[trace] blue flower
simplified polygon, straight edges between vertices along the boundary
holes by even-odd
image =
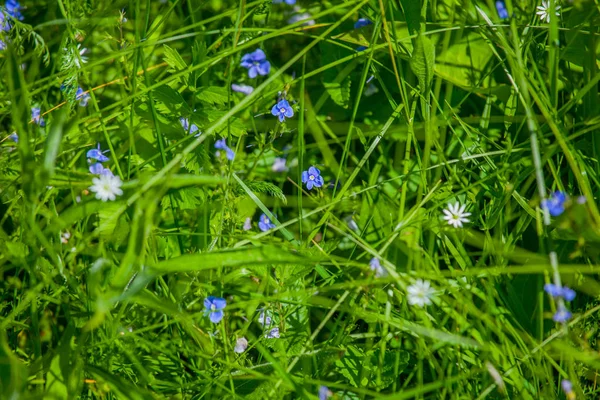
[[[571,381],[565,379],[561,381],[561,386],[566,395],[569,396],[573,395],[573,387]]]
[[[11,29],[10,21],[4,11],[0,11],[0,30],[7,32]]]
[[[263,213],[260,217],[258,225],[260,230],[264,232],[268,231],[268,230],[276,228],[276,225],[272,223],[270,219],[267,215]]]
[[[226,141],[225,139],[221,139],[216,141],[214,146],[216,149],[225,150],[226,154],[226,158],[231,161],[235,158],[235,153],[232,149],[227,146]]]
[[[280,338],[280,334],[279,329],[280,328],[276,327],[272,329],[264,336],[267,338],[271,338],[269,339],[276,338]]]
[[[88,103],[91,98],[90,94],[86,92],[84,92],[82,88],[80,87],[79,86],[76,92],[76,100],[79,100],[79,105],[83,107],[87,106]]]
[[[544,286],[544,290],[554,298],[561,297],[567,301],[572,301],[576,296],[576,292],[568,287],[564,286],[559,286],[549,283]]]
[[[270,63],[266,59],[266,54],[260,49],[258,49],[253,52],[244,55],[241,60],[241,66],[248,69],[248,76],[253,79],[258,75],[262,75],[263,76],[269,74],[270,70]]]
[[[306,171],[302,171],[302,182],[306,184],[308,190],[310,190],[314,187],[321,187],[324,183],[324,179],[320,174],[320,170],[313,166],[312,166]]]
[[[319,400],[327,400],[332,394],[332,393],[326,386],[322,385],[319,388]]]
[[[22,7],[21,6],[17,0],[7,0],[5,4],[6,12],[11,16],[19,20],[23,20],[24,18],[20,11],[21,11]]]
[[[565,208],[565,203],[567,199],[566,194],[560,191],[555,191],[550,197],[542,202],[542,208],[547,208],[551,216],[555,217],[559,216],[564,212]]]
[[[40,108],[37,108],[35,107],[31,109],[31,117],[34,122],[40,126],[45,126],[45,120],[39,115],[41,115],[41,111]]]
[[[205,315],[208,314],[211,322],[215,323],[219,323],[222,319],[224,315],[223,311],[227,305],[225,299],[212,296],[208,296],[204,301],[205,311]]]
[[[559,307],[553,317],[553,320],[558,323],[563,323],[569,320],[572,316],[571,312],[568,310],[563,306],[559,306]]]
[[[279,4],[283,1],[287,4],[289,5],[293,5],[296,4],[296,0],[274,0],[271,2],[274,4]]]
[[[378,258],[374,257],[375,258],[372,258],[369,265],[371,270],[375,272],[375,277],[378,277],[376,278],[387,276],[387,271],[382,267]]]
[[[197,132],[199,132],[193,136],[197,137],[201,135],[200,134],[203,132],[200,132],[198,126],[192,123],[191,126],[188,118],[180,117],[179,120],[181,125],[186,132],[187,133],[193,134]]]
[[[17,134],[15,133],[11,133],[13,134],[9,135],[8,139],[14,141],[12,142],[18,143],[19,138]]]
[[[361,18],[357,20],[354,25],[354,29],[359,29],[361,28],[373,24],[371,23],[373,22],[366,18]]]
[[[100,162],[105,162],[110,161],[108,160],[110,159],[103,154],[107,152],[110,150],[102,151],[101,150],[100,145],[99,143],[97,149],[93,149],[89,150],[86,154],[87,158],[96,160]]]
[[[106,168],[100,163],[96,163],[89,166],[89,172],[95,175],[114,176],[114,175],[110,169]]]
[[[356,49],[357,52],[359,52],[363,51],[367,49],[367,47],[363,46],[358,46]]]
[[[497,0],[495,3],[499,18],[502,19],[507,19],[509,16],[508,12],[506,8],[504,0]]]
[[[278,116],[280,122],[284,122],[286,117],[289,118],[293,117],[294,113],[294,112],[287,100],[283,99],[273,106],[271,111],[274,116]]]
[[[231,87],[233,91],[249,95],[253,92],[254,88],[252,86],[240,84],[232,84]]]

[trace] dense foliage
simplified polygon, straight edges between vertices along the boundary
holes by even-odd
[[[600,232],[600,136],[598,66],[600,7],[592,0],[253,0],[7,0],[0,11],[0,272],[0,398],[205,399],[520,399],[599,398],[597,389]]]

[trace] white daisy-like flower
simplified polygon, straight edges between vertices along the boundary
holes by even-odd
[[[421,279],[417,279],[415,283],[407,287],[407,297],[409,305],[413,305],[421,307],[432,304],[432,298],[435,294],[435,290],[431,286],[429,281],[425,281]]]
[[[462,207],[458,201],[453,204],[448,204],[448,208],[443,210],[444,215],[443,219],[447,221],[449,225],[451,225],[457,228],[462,228],[463,223],[469,223],[470,221],[467,217],[471,215],[471,213],[465,211],[466,207],[463,203]]]
[[[549,7],[550,5],[548,0],[543,0],[541,5],[537,7],[538,12],[537,10],[536,14],[541,18],[539,19],[547,23],[550,23],[550,14]],[[555,7],[555,12],[556,16],[560,16],[560,12],[559,12],[561,7],[557,4]]]
[[[104,201],[111,200],[111,201],[117,199],[115,197],[123,194],[122,188],[121,190],[122,183],[121,179],[117,176],[104,175],[100,175],[100,176],[92,180],[93,185],[89,189],[96,194],[95,197],[100,200]]]

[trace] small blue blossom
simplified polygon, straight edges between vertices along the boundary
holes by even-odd
[[[272,171],[275,172],[284,172],[288,170],[288,168],[286,165],[287,159],[283,158],[276,157],[273,163],[272,167]]]
[[[222,319],[224,315],[223,311],[227,304],[225,299],[212,296],[208,296],[204,301],[205,311],[205,315],[209,315],[210,321],[214,323],[219,323]]]
[[[0,11],[0,30],[7,32],[11,29],[10,21],[5,12],[4,10]]]
[[[280,328],[276,327],[272,329],[265,335],[265,337],[270,339],[275,338],[280,338],[280,334],[279,329]]]
[[[507,19],[509,16],[504,0],[497,0],[495,3],[499,18],[502,19]]]
[[[225,150],[226,154],[226,158],[231,161],[233,160],[235,156],[235,152],[230,148],[227,146],[226,141],[225,139],[221,139],[216,141],[214,147],[217,149],[221,150]]]
[[[264,232],[268,231],[268,230],[276,228],[276,225],[272,223],[270,219],[267,215],[263,213],[260,217],[258,225],[260,230]]]
[[[296,4],[296,0],[273,0],[272,3],[275,4],[279,4],[283,2],[284,2],[289,5],[293,5]]]
[[[319,388],[319,400],[327,400],[332,394],[332,393],[326,386],[322,385]]]
[[[310,190],[314,187],[322,187],[324,183],[324,179],[320,174],[320,170],[313,166],[312,166],[306,171],[302,171],[302,182],[306,184],[308,190]]]
[[[272,317],[271,312],[267,310],[268,311],[263,311],[259,314],[258,321],[263,327],[265,326],[267,327],[271,326],[272,321]]]
[[[102,151],[101,150],[100,145],[99,143],[97,149],[93,149],[89,150],[86,154],[87,158],[96,160],[99,162],[106,162],[110,160],[109,158],[104,155],[104,153],[108,152],[110,150]]]
[[[181,125],[185,131],[190,133],[191,135],[197,132],[199,132],[193,136],[197,137],[201,135],[200,134],[203,132],[200,132],[198,126],[192,123],[191,126],[188,118],[181,117],[180,116],[179,121]]]
[[[262,49],[258,49],[253,52],[245,54],[241,60],[241,66],[248,69],[248,76],[253,79],[257,77],[258,74],[263,76],[269,74],[270,70],[270,63],[266,60],[266,56]]]
[[[356,49],[357,52],[359,52],[363,51],[367,49],[367,47],[363,46],[358,46]]]
[[[383,277],[387,275],[387,271],[382,267],[378,258],[374,257],[375,258],[372,258],[369,265],[371,270],[375,272],[375,277],[380,278],[378,277]]]
[[[306,12],[302,13],[299,13],[294,15],[288,19],[288,24],[293,24],[300,21],[304,21],[303,26],[310,26],[315,25],[315,22],[310,13]]]
[[[278,117],[280,122],[284,122],[286,117],[289,118],[293,117],[294,113],[293,109],[290,105],[288,101],[282,98],[277,104],[273,106],[271,111],[273,115]]]
[[[564,212],[565,208],[565,204],[567,197],[565,193],[560,191],[555,191],[550,197],[542,202],[542,208],[547,208],[551,216],[555,217],[560,216]]]
[[[562,389],[567,396],[573,396],[573,387],[571,381],[565,379],[561,381],[561,385]]]
[[[549,283],[544,286],[544,290],[554,298],[561,297],[567,301],[572,301],[576,296],[576,292],[568,287],[564,286],[559,286]]]
[[[45,126],[45,121],[43,117],[41,117],[41,112],[40,108],[37,108],[35,107],[31,109],[31,117],[34,122],[40,126]]]
[[[558,323],[563,323],[568,321],[572,316],[571,312],[568,310],[563,306],[559,306],[559,307],[553,317],[553,320]]]
[[[76,92],[76,100],[79,100],[79,105],[83,107],[86,107],[91,97],[89,93],[82,91],[84,90],[80,87],[79,86]]]
[[[246,231],[251,230],[252,228],[252,221],[250,217],[247,217],[243,225],[243,230]]]
[[[12,142],[18,143],[19,139],[18,135],[15,133],[11,133],[13,134],[9,135],[8,139],[14,141]]]
[[[17,0],[7,0],[5,4],[5,7],[7,14],[18,20],[23,20],[24,18],[21,12],[22,7],[21,6]]]
[[[110,169],[106,168],[100,163],[97,163],[90,165],[89,170],[91,174],[97,175],[114,176],[114,175]]]
[[[354,25],[354,29],[359,29],[361,28],[373,24],[371,23],[373,22],[366,18],[361,18],[357,20]]]
[[[231,87],[233,91],[249,95],[254,91],[254,88],[252,86],[241,84],[232,84]]]

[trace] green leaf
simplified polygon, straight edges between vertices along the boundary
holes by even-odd
[[[323,82],[324,86],[333,101],[340,106],[344,108],[348,108],[350,99],[350,92],[351,80],[347,77],[341,82]]]
[[[421,0],[401,0],[402,8],[403,8],[407,24],[411,35],[417,34],[420,30],[420,26]]]
[[[62,107],[57,114],[50,128],[45,145],[43,166],[42,175],[43,182],[45,183],[54,175],[54,171],[57,154],[58,154],[63,134],[63,130],[67,114],[67,109]]]
[[[431,88],[434,74],[435,56],[435,47],[429,38],[423,35],[419,35],[416,41],[416,46],[414,50],[410,61],[410,65],[413,72],[417,77],[419,82],[421,93],[424,95],[428,94]]]
[[[164,55],[165,55],[164,59],[167,64],[175,71],[179,71],[183,70],[187,68],[187,64],[186,63],[178,52],[178,51],[172,48],[167,45],[164,45]]]
[[[46,375],[46,379],[45,392],[44,397],[51,399],[68,399],[68,394],[66,382],[61,370],[60,355],[57,355],[52,359],[48,373]]]
[[[179,92],[175,90],[169,86],[163,85],[153,90],[154,99],[162,103],[174,113],[181,114],[181,110],[183,110],[183,114],[190,114],[192,110],[184,99]]]
[[[150,268],[157,273],[169,273],[201,271],[223,267],[227,268],[254,265],[277,264],[316,264],[318,260],[275,246],[260,246],[262,247],[244,248],[229,250],[225,250],[175,257],[158,263]]]
[[[228,102],[228,90],[224,87],[208,86],[210,87],[203,87],[198,90],[197,99],[205,103],[222,105]]]
[[[287,199],[280,188],[274,184],[270,182],[244,181],[248,188],[254,192],[263,193],[267,193],[274,197],[276,197],[281,200],[285,204],[287,204]],[[240,194],[246,193],[242,186],[238,186],[237,193]]]

